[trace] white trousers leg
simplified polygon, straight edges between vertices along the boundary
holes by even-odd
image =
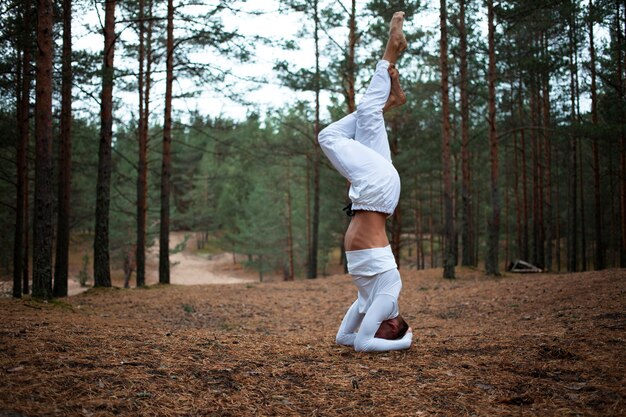
[[[390,150],[383,115],[383,109],[389,97],[391,86],[391,80],[388,73],[389,61],[380,60],[378,63],[374,74],[366,92],[356,109],[357,116],[356,129],[354,136],[355,140],[372,149],[391,162]]]
[[[321,131],[318,138],[321,148],[332,164],[351,184],[350,197],[353,202],[353,209],[361,209],[384,212],[389,214],[393,213],[399,197],[399,179],[391,161],[389,145],[383,115],[383,108],[388,98],[391,86],[391,80],[387,70],[390,62],[379,61],[369,86],[356,111],[333,123]]]

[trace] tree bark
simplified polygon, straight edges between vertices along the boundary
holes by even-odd
[[[13,272],[13,297],[20,298],[23,292],[28,293],[28,282],[23,286],[24,265],[24,258],[29,257],[25,247],[25,241],[24,236],[27,232],[28,226],[25,221],[26,215],[27,183],[27,150],[29,138],[29,109],[30,87],[30,65],[31,55],[30,44],[31,4],[30,0],[24,0],[23,5],[23,34],[21,46],[22,57],[20,70],[21,74],[21,83],[18,87],[17,98],[17,119],[19,135],[17,141],[17,160],[16,213],[14,243]]]
[[[167,49],[166,72],[166,86],[164,119],[161,176],[161,205],[160,238],[159,263],[159,283],[164,284],[170,284],[169,241],[169,217],[171,161],[171,131],[172,121],[171,116],[173,77],[173,54],[174,50],[173,31],[173,17],[174,11],[173,0],[168,0],[167,25]]]
[[[522,203],[520,193],[520,179],[519,170],[520,172],[519,163],[519,148],[518,137],[515,132],[513,136],[514,144],[513,164],[514,180],[514,192],[515,196],[516,218],[516,241],[518,254],[518,258],[521,254],[522,244]]]
[[[522,244],[520,250],[521,257],[524,261],[529,259],[529,247],[528,228],[529,216],[528,189],[526,148],[525,131],[522,127],[520,130],[520,147],[521,153],[520,157],[521,161],[522,185]],[[523,112],[523,88],[522,77],[520,74],[518,101],[519,115],[520,121],[525,120]]]
[[[72,113],[72,52],[71,21],[72,17],[71,0],[63,0],[63,40],[62,63],[62,83],[61,92],[62,96],[60,128],[61,134],[59,152],[58,214],[55,272],[53,293],[55,297],[64,297],[68,295],[68,273],[69,249],[71,205],[70,206],[71,184],[71,163],[72,139],[71,135]]]
[[[38,24],[37,29],[37,43],[38,47],[36,60],[37,66],[36,91],[36,121],[35,126],[36,138],[34,232],[33,259],[33,297],[48,299],[52,298],[52,245],[53,233],[52,218],[53,212],[52,201],[52,104],[53,22],[53,6],[51,0],[38,0],[37,7]]]
[[[624,65],[622,54],[624,32],[622,31],[619,0],[616,0],[616,26],[617,58],[617,80],[619,97],[622,102],[622,110],[619,116],[621,118],[620,129],[620,142],[621,148],[619,154],[620,154],[621,184],[620,190],[621,212],[620,218],[621,222],[621,243],[619,252],[620,258],[620,267],[626,268],[626,129],[624,126],[626,123],[626,110],[624,110]],[[624,24],[624,30],[626,30],[626,18]]]
[[[445,249],[443,277],[449,279],[455,279],[454,248],[454,235],[453,212],[451,171],[451,157],[450,140],[451,134],[449,100],[448,50],[447,27],[447,17],[446,0],[440,0],[440,29],[441,33],[440,44],[441,93],[442,95],[442,163],[444,210],[444,247]]]
[[[430,259],[430,268],[435,268],[435,260],[434,239],[435,233],[433,224],[434,212],[434,197],[432,181],[430,181],[429,204],[429,232],[430,236],[429,237]]]
[[[582,142],[580,137],[577,137],[579,179],[578,183],[579,187],[580,217],[581,269],[583,271],[588,271],[587,260],[587,244],[585,206],[584,202],[585,198],[584,191],[584,166],[582,156]],[[580,110],[580,93],[578,71],[578,36],[576,31],[577,7],[575,3],[572,19],[574,23],[573,38],[573,56],[575,103],[576,103],[575,110],[576,124],[580,123],[581,119]]]
[[[584,183],[583,179],[585,178],[583,170],[582,143],[580,138],[578,138],[578,158],[579,162],[578,166],[580,179],[579,184],[580,217],[581,219],[580,223],[581,233],[581,271],[588,271],[587,260],[586,228],[586,221],[584,204],[585,200],[584,187]]]
[[[560,273],[561,263],[561,223],[559,214],[560,212],[560,198],[555,198],[555,212],[557,215],[555,221],[555,253],[556,271]],[[556,185],[555,195],[558,196],[560,195],[560,181],[557,180],[555,185]],[[556,160],[560,160],[559,155],[558,148],[556,148]],[[559,177],[559,170],[557,164],[557,171],[556,176],[558,180]]]
[[[356,109],[355,91],[356,71],[355,55],[356,51],[356,44],[358,40],[356,25],[356,0],[352,0],[349,18],[349,28],[348,49],[345,78],[345,88],[344,92],[346,99],[347,110],[348,114],[353,113]],[[344,273],[348,274],[348,269],[343,236],[341,242],[341,258],[344,269]],[[351,220],[348,216],[345,221],[346,224],[345,229],[346,231]],[[350,183],[346,180],[346,189],[349,189]],[[349,197],[346,200],[346,204],[350,203]]]
[[[399,205],[397,206],[392,216],[391,223],[391,240],[390,244],[396,263],[399,269],[401,262],[401,246],[402,224],[402,213],[401,206]]]
[[[357,40],[356,25],[356,0],[352,0],[349,18],[349,26],[348,49],[345,78],[345,93],[348,115],[356,110],[355,91],[356,66],[355,63],[355,52]]]
[[[145,4],[144,0],[139,0],[139,70],[138,79],[139,101],[138,152],[137,205],[137,233],[136,252],[135,256],[137,265],[136,276],[137,287],[145,286],[145,265],[146,231],[147,195],[147,127],[148,119],[145,107],[146,92],[144,87],[145,39]]]
[[[287,248],[288,268],[288,272],[284,279],[287,281],[293,281],[295,276],[294,255],[292,214],[292,206],[291,183],[291,163],[289,160],[288,162],[286,184],[286,215],[287,225],[286,223],[287,231]]]
[[[595,229],[595,260],[594,265],[596,270],[601,270],[606,268],[605,252],[604,241],[602,231],[602,210],[601,185],[598,136],[594,135],[592,139],[593,170],[594,184]],[[595,62],[596,58],[594,38],[593,30],[594,26],[594,14],[593,1],[589,0],[589,41],[591,84],[591,109],[592,125],[598,126],[597,94],[596,71],[596,66]]]
[[[30,206],[29,191],[30,187],[29,180],[29,163],[27,158],[26,160],[24,177],[25,175],[24,188],[24,241],[24,254],[22,259],[23,265],[23,271],[22,276],[23,280],[22,289],[22,294],[29,294],[30,264],[30,220],[29,222],[30,214]],[[27,137],[25,154],[28,154],[29,140]],[[28,120],[26,122],[28,125]]]
[[[537,92],[533,74],[529,74],[529,103],[531,130],[530,131],[531,161],[532,183],[532,235],[531,256],[530,260],[533,265],[539,265],[539,224],[539,183],[541,175],[539,161],[538,141],[537,134],[538,118],[537,111],[538,107],[537,102]]]
[[[568,249],[567,256],[568,272],[575,272],[577,269],[577,238],[577,223],[578,225],[577,213],[577,141],[573,133],[570,133],[570,149],[569,160],[570,164],[569,177],[569,212]],[[575,90],[574,71],[575,73],[573,54],[573,39],[574,33],[573,22],[570,21],[569,30],[569,47],[570,69],[570,100],[571,104],[570,121],[572,130],[576,122],[576,105]]]
[[[319,224],[320,198],[319,194],[320,186],[320,149],[318,141],[318,137],[320,129],[320,65],[319,58],[320,54],[319,47],[319,28],[318,1],[314,0],[314,11],[313,9],[315,26],[314,32],[315,50],[315,63],[316,67],[315,74],[315,110],[314,133],[313,166],[313,206],[311,232],[311,246],[309,256],[308,273],[307,277],[311,279],[317,277],[319,234]]]
[[[488,254],[486,260],[486,271],[488,275],[499,275],[499,245],[500,223],[500,199],[498,181],[498,140],[496,132],[495,83],[496,78],[495,57],[494,15],[493,0],[488,0],[488,33],[489,63],[488,78],[489,100],[489,114],[488,118],[489,128],[491,169],[491,191],[492,211],[489,225]]]
[[[543,132],[545,155],[545,173],[544,177],[545,185],[544,201],[545,213],[545,240],[546,244],[545,255],[545,268],[548,272],[552,270],[553,234],[552,190],[552,151],[550,133],[550,87],[549,82],[550,76],[549,67],[546,66],[542,74],[543,106]],[[542,39],[542,49],[545,62],[548,55],[548,45],[547,34],[544,32]]]
[[[112,129],[112,92],[113,88],[115,29],[115,0],[106,0],[105,5],[104,50],[104,59],[102,73],[101,122],[98,171],[96,213],[94,248],[94,287],[111,287],[109,252],[109,217],[110,195],[111,161]]]
[[[469,143],[469,122],[470,118],[469,111],[468,76],[467,47],[467,32],[465,22],[465,16],[466,0],[460,0],[459,26],[460,46],[460,77],[461,113],[461,135],[462,184],[461,188],[462,206],[462,259],[461,261],[463,266],[476,266],[476,260],[474,256],[474,234],[472,216],[471,173]]]

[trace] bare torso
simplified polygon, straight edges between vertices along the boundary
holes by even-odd
[[[350,251],[380,247],[386,247],[389,243],[386,232],[385,226],[387,214],[378,212],[368,211],[357,211],[354,217],[352,217],[350,224],[345,234],[344,241],[345,250]]]

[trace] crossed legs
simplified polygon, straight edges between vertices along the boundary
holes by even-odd
[[[356,174],[364,168],[363,160],[373,155],[365,151],[359,144],[363,145],[383,157],[386,161],[391,162],[390,152],[383,114],[388,111],[405,103],[406,99],[399,82],[399,73],[395,66],[398,57],[406,48],[406,40],[402,31],[404,12],[396,12],[391,21],[389,39],[382,60],[378,62],[375,72],[365,94],[357,107],[357,111],[331,124],[319,134],[319,142],[322,149],[333,165],[346,179],[353,183]]]

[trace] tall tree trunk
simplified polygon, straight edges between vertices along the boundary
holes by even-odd
[[[27,149],[29,138],[29,109],[30,87],[30,61],[31,57],[30,42],[31,7],[30,0],[24,0],[23,5],[23,37],[20,45],[22,54],[21,67],[17,72],[21,71],[21,83],[18,87],[17,102],[17,119],[19,135],[17,141],[17,176],[16,199],[16,213],[14,243],[13,272],[13,297],[20,298],[23,291],[27,294],[28,282],[24,286],[22,281],[24,273],[24,258],[28,258],[28,254],[25,250],[25,241],[24,236],[27,231],[28,227],[25,221],[26,214],[27,184]]]
[[[33,297],[48,299],[52,298],[52,244],[53,234],[52,217],[53,213],[52,202],[52,95],[53,30],[53,6],[51,0],[38,0],[37,7],[38,26],[37,31],[37,63],[35,124],[36,142],[34,229],[33,264]]]
[[[489,105],[489,114],[488,118],[489,128],[491,169],[491,191],[492,211],[489,223],[488,240],[488,254],[485,262],[487,275],[499,275],[499,245],[500,223],[500,200],[498,182],[498,140],[496,132],[495,83],[496,76],[495,59],[494,15],[493,4],[493,0],[488,0],[488,19],[489,67],[488,73]]]
[[[552,159],[551,157],[552,151],[550,135],[550,95],[549,77],[550,79],[549,67],[545,66],[542,76],[543,104],[543,132],[545,155],[545,168],[544,172],[545,188],[544,198],[545,216],[545,240],[546,244],[545,255],[545,268],[548,272],[552,270],[553,234],[552,190]],[[547,34],[544,32],[542,39],[542,49],[545,63],[548,55],[548,43]]]
[[[23,265],[23,271],[22,278],[23,276],[22,293],[25,294],[29,294],[30,264],[30,220],[29,222],[30,214],[30,206],[29,191],[30,187],[29,180],[29,165],[28,158],[26,158],[24,177],[25,178],[24,185],[24,236],[23,240],[24,244]],[[28,154],[29,140],[27,137],[25,153]],[[28,123],[27,119],[26,123]]]
[[[606,268],[605,252],[604,241],[602,231],[602,210],[600,168],[598,141],[598,136],[594,135],[592,139],[593,170],[594,184],[595,229],[595,270],[601,270]],[[597,93],[595,58],[596,59],[593,29],[595,20],[592,0],[589,0],[589,44],[590,60],[591,82],[591,110],[592,124],[596,127],[598,124]]]
[[[349,15],[349,27],[348,50],[346,66],[344,96],[345,94],[348,114],[353,113],[356,109],[355,91],[356,71],[355,55],[356,51],[356,44],[358,40],[356,25],[356,0],[352,0]],[[348,267],[345,252],[344,240],[342,237],[341,242],[341,262],[344,269],[344,273],[348,273]],[[345,230],[347,230],[351,219],[347,216],[345,220],[346,225]],[[350,185],[348,181],[345,188],[349,189]],[[346,204],[350,203],[349,198],[347,198]]]
[[[435,258],[434,239],[435,233],[433,224],[434,212],[434,204],[433,199],[434,201],[433,185],[433,181],[430,181],[429,200],[429,232],[430,236],[429,240],[430,258],[430,268],[435,268]]]
[[[451,157],[450,140],[451,134],[449,100],[448,51],[447,26],[447,17],[446,0],[440,0],[440,29],[441,33],[440,44],[441,91],[442,97],[442,117],[443,121],[442,130],[442,169],[444,193],[444,247],[445,249],[443,277],[449,279],[455,279],[454,248],[454,233],[452,192],[451,169]]]
[[[319,22],[318,1],[314,0],[314,11],[313,9],[315,26],[314,32],[315,50],[315,63],[316,67],[315,74],[315,110],[314,133],[313,166],[313,206],[311,232],[311,246],[309,256],[308,273],[307,277],[311,279],[317,277],[317,271],[319,238],[320,184],[320,149],[318,141],[318,137],[320,129],[320,64],[319,59],[320,55],[319,44]]]
[[[532,211],[533,215],[532,232],[532,247],[531,262],[542,267],[543,265],[539,264],[539,253],[543,250],[540,246],[539,237],[539,222],[540,216],[539,212],[540,190],[540,181],[541,175],[539,158],[538,139],[537,126],[538,128],[538,97],[534,74],[530,74],[529,91],[529,101],[531,128],[530,132],[531,146],[532,193]]]
[[[308,276],[309,267],[308,264],[310,263],[311,243],[312,242],[311,237],[311,187],[311,163],[310,156],[306,154],[305,192],[305,219],[306,231],[305,229],[306,237],[306,248],[307,260],[306,258],[307,276]]]
[[[609,234],[610,241],[609,245],[610,249],[611,259],[608,260],[608,264],[613,267],[618,267],[620,262],[619,258],[621,245],[621,221],[620,212],[621,196],[611,196],[610,201],[609,230],[613,231]],[[613,173],[619,168],[615,166],[615,157],[618,165],[620,162],[619,152],[621,145],[620,143],[614,143],[612,141],[607,144],[609,150],[607,159],[608,161],[607,171]],[[617,185],[614,181],[619,180],[619,175],[611,177],[611,189],[614,189],[619,186],[619,181]]]
[[[513,157],[514,187],[516,214],[516,231],[517,257],[521,256],[522,242],[522,205],[520,193],[519,156],[519,146],[518,137],[515,132],[513,137],[514,141],[514,153]]]
[[[585,199],[584,188],[584,181],[582,152],[582,144],[580,138],[578,138],[578,155],[579,165],[578,163],[580,181],[579,182],[579,191],[580,211],[581,223],[580,221],[581,229],[581,271],[588,271],[587,260],[586,233],[585,211],[584,206]]]
[[[109,218],[110,196],[111,160],[112,130],[112,92],[113,88],[115,29],[115,0],[106,0],[105,5],[104,50],[104,60],[102,73],[101,126],[98,169],[97,190],[96,215],[94,247],[94,287],[111,287],[109,252]]]
[[[618,92],[622,105],[622,110],[618,117],[621,117],[620,130],[620,140],[621,148],[619,152],[620,156],[621,180],[620,194],[621,208],[621,243],[619,252],[620,256],[620,266],[626,269],[626,129],[624,126],[626,123],[626,112],[624,104],[624,65],[622,54],[624,32],[623,32],[621,24],[620,7],[619,0],[616,0],[616,24],[617,58],[617,76]],[[624,30],[626,30],[626,18],[624,24]],[[626,3],[624,6],[626,14]]]
[[[171,161],[171,129],[172,123],[171,116],[173,77],[173,54],[174,50],[173,33],[173,17],[174,11],[173,0],[168,0],[167,25],[167,49],[166,72],[166,86],[164,120],[162,158],[161,181],[161,209],[159,259],[159,283],[164,284],[170,284],[169,241],[169,217]]]
[[[536,208],[536,236],[535,241],[536,251],[536,264],[543,268],[545,267],[545,240],[544,217],[544,179],[545,175],[543,163],[544,159],[543,148],[544,137],[543,100],[542,91],[541,72],[536,75],[535,82],[536,100],[535,104],[536,108],[536,118],[537,126],[541,126],[542,129],[536,134],[536,156],[537,188],[536,199],[537,197]],[[538,40],[541,42],[541,35]]]
[[[561,263],[561,228],[560,203],[561,199],[559,198],[560,194],[559,167],[562,164],[557,164],[556,182],[556,187],[555,194],[558,198],[555,198],[555,214],[556,212],[555,221],[555,251],[556,271],[560,273]],[[556,155],[556,160],[559,161],[559,155],[558,148],[555,149]]]
[[[460,0],[459,27],[460,45],[460,77],[461,113],[461,131],[462,139],[461,143],[462,175],[461,197],[462,197],[462,250],[462,265],[467,266],[475,266],[476,262],[473,245],[474,241],[474,236],[472,216],[472,203],[470,169],[469,132],[469,122],[470,118],[469,111],[468,76],[467,47],[467,32],[465,23],[465,19],[466,0]]]
[[[569,194],[569,212],[568,221],[569,225],[568,236],[568,248],[567,257],[568,271],[573,272],[577,271],[577,225],[578,223],[577,214],[577,141],[572,131],[570,134],[570,147]],[[576,122],[576,109],[575,86],[574,76],[575,70],[573,57],[574,53],[573,49],[574,39],[573,17],[572,15],[569,27],[569,47],[570,69],[570,90],[571,112],[570,117],[571,129],[574,129]]]
[[[510,217],[510,194],[509,190],[511,181],[509,176],[511,176],[510,171],[507,171],[505,182],[504,194],[505,202],[505,238],[504,257],[504,261],[505,271],[510,261],[510,230],[511,226]]]
[[[522,245],[520,249],[521,257],[522,259],[527,261],[529,258],[529,244],[528,231],[529,215],[528,192],[527,167],[526,148],[525,131],[522,127],[520,130],[520,147],[521,153],[520,157],[521,161],[522,185],[522,215]],[[526,119],[523,113],[523,88],[522,77],[520,73],[519,91],[518,98],[519,117],[521,122]]]
[[[420,206],[418,197],[418,193],[415,188],[413,192],[415,206],[414,213],[414,227],[416,250],[416,269],[423,269],[422,263],[423,255],[423,247],[422,243],[423,239],[422,230],[422,211],[420,210]],[[417,174],[415,178],[415,184],[419,183],[418,182]]]
[[[137,267],[136,274],[137,287],[145,286],[145,259],[146,237],[147,190],[147,128],[148,119],[146,114],[144,101],[146,97],[144,89],[145,36],[145,25],[144,0],[139,0],[139,72],[138,76],[139,106],[138,145],[139,150],[138,163],[137,194],[137,232],[136,253],[135,255]]]
[[[147,222],[147,200],[148,178],[147,180],[148,171],[147,150],[149,142],[150,99],[151,86],[152,82],[151,78],[153,57],[152,50],[153,18],[152,12],[153,8],[153,0],[148,0],[148,15],[150,19],[148,23],[145,50],[146,69],[144,76],[145,81],[144,94],[144,107],[142,140],[145,144],[146,150],[146,158],[144,167],[145,171],[144,189],[146,204],[145,203],[146,220]],[[145,246],[142,255],[142,269],[141,274],[137,273],[137,286],[141,286],[145,285]],[[207,238],[205,236],[205,243]],[[147,229],[145,231],[147,235]]]
[[[399,205],[397,206],[392,216],[391,227],[391,247],[398,269],[400,266],[401,260],[401,256],[400,252],[401,248],[402,221],[402,213],[401,206]]]
[[[580,218],[581,267],[582,271],[588,270],[587,261],[587,244],[586,233],[587,229],[586,225],[585,206],[584,202],[585,198],[584,191],[584,180],[587,176],[584,176],[584,166],[582,156],[582,146],[581,137],[577,138],[579,179],[578,186],[579,184]],[[578,71],[578,36],[576,33],[576,28],[574,28],[573,45],[574,71],[574,82],[575,100],[576,104],[575,109],[576,123],[579,124],[581,120],[580,111],[580,93]],[[576,4],[573,15],[573,21],[576,22],[577,14]]]
[[[286,226],[287,230],[287,246],[288,268],[288,272],[284,279],[287,281],[293,281],[295,276],[294,257],[293,237],[292,206],[291,183],[291,163],[289,160],[288,162],[286,184],[286,218],[287,222]]]
[[[349,27],[348,48],[345,77],[345,89],[344,94],[346,99],[347,109],[349,114],[356,110],[355,91],[356,68],[355,59],[355,53],[357,40],[356,25],[356,0],[351,0],[351,7],[349,15]]]
[[[71,134],[72,114],[72,55],[71,20],[72,19],[71,0],[63,0],[63,40],[62,63],[62,96],[60,128],[59,169],[57,235],[54,286],[53,291],[55,297],[65,297],[68,293],[68,272],[71,205],[70,207],[71,184],[71,162],[72,140]]]

